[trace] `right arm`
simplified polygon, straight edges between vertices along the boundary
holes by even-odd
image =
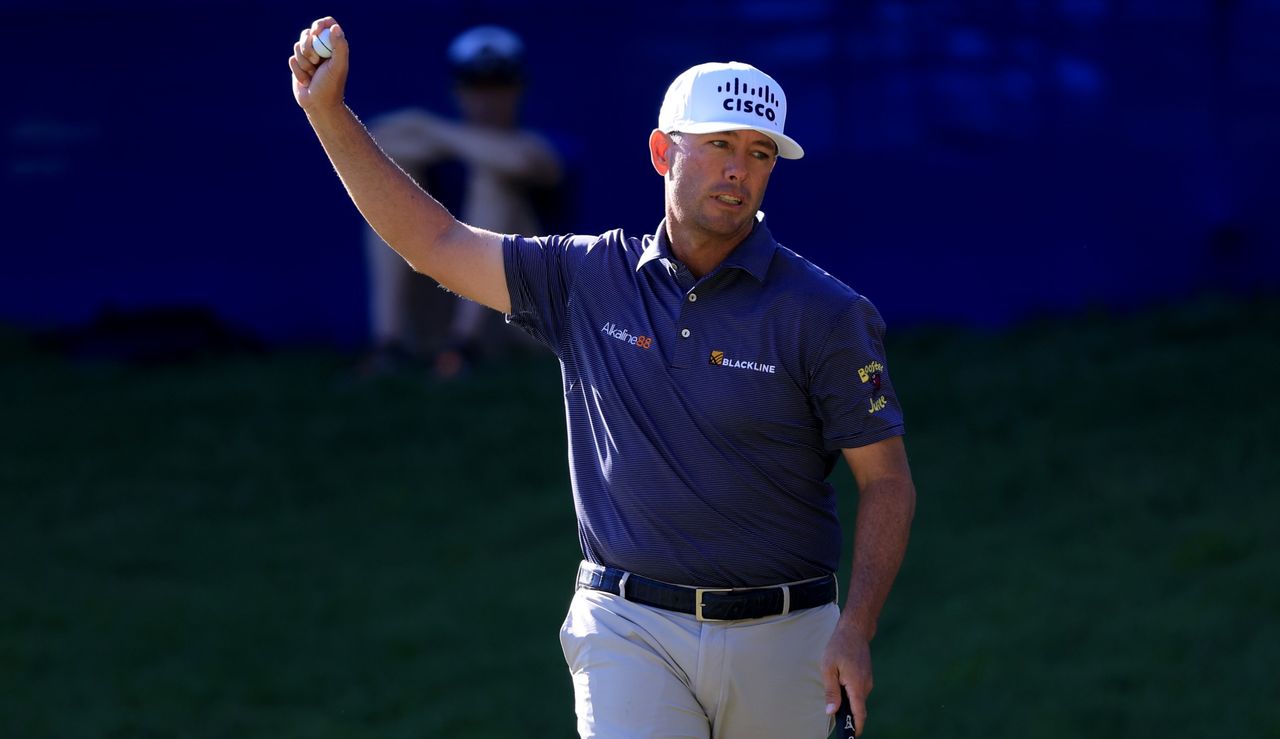
[[[429,275],[454,292],[505,313],[510,311],[510,298],[506,283],[502,251],[502,235],[472,227],[457,220],[380,150],[363,125],[344,103],[344,89],[348,71],[349,51],[345,36],[332,18],[324,18],[303,31],[290,59],[294,94],[356,207],[375,232],[417,271]],[[313,52],[311,37],[332,26],[333,56],[324,61]]]

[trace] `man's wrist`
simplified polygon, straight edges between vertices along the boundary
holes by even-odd
[[[335,103],[314,103],[303,109],[313,127],[321,127],[327,125],[341,117],[349,114],[345,101],[340,99]]]
[[[849,636],[859,638],[869,643],[874,636],[876,628],[875,619],[863,613],[859,613],[857,609],[848,607],[841,615],[837,625],[837,630]]]

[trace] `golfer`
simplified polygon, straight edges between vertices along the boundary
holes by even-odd
[[[584,737],[694,737],[788,739],[828,736],[844,689],[860,734],[873,676],[869,644],[906,547],[916,497],[902,440],[902,415],[883,352],[883,321],[871,302],[773,239],[760,207],[777,159],[800,159],[804,150],[784,132],[788,101],[779,83],[757,68],[736,62],[699,64],[678,75],[667,91],[647,147],[665,194],[665,216],[652,234],[526,237],[489,232],[458,221],[384,155],[343,100],[349,60],[347,39],[331,17],[303,29],[290,59],[294,94],[351,197],[373,230],[411,265],[459,294],[502,312],[553,350],[561,361],[573,492],[583,558],[561,640],[575,689],[579,733]],[[835,576],[842,547],[835,492],[826,479],[841,456],[851,467],[859,492],[850,581],[840,610]],[[322,60],[312,48],[312,37],[331,27],[333,56]]]

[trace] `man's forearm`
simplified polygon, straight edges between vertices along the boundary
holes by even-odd
[[[909,537],[910,526],[914,513],[916,493],[911,478],[894,476],[877,480],[859,492],[850,587],[841,621],[854,628],[869,641],[875,635],[876,623],[904,557]]]
[[[450,213],[422,189],[377,146],[363,125],[345,105],[322,113],[308,111],[308,119],[354,204],[379,237],[398,252],[418,271],[428,272],[431,246],[458,223]]]
[[[466,161],[496,171],[505,177],[542,185],[553,185],[560,177],[560,165],[558,157],[537,138],[529,134],[516,131],[492,130],[436,118],[432,124],[433,134],[441,144]]]

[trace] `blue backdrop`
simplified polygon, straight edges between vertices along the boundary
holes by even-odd
[[[977,3],[915,1],[755,0],[716,3],[562,4],[471,0],[467,2],[234,2],[184,9],[168,3],[23,2],[0,5],[9,88],[4,104],[4,257],[0,272],[0,322],[36,328],[83,324],[106,307],[198,306],[271,343],[359,344],[365,338],[366,310],[359,220],[291,96],[286,58],[301,26],[330,12],[344,24],[354,52],[348,102],[364,118],[410,103],[452,113],[442,49],[457,32],[478,21],[506,23],[528,41],[531,82],[525,117],[567,150],[574,174],[576,232],[651,231],[661,216],[661,184],[647,161],[646,141],[666,85],[682,69],[700,61],[736,59],[762,66],[787,88],[790,132],[809,152],[803,161],[780,162],[764,204],[775,236],[875,300],[892,326],[928,320],[997,326],[1029,315],[1098,306],[1129,307],[1212,289],[1241,294],[1280,287],[1280,214],[1271,180],[1280,156],[1280,3],[1273,0],[1011,0]]]

